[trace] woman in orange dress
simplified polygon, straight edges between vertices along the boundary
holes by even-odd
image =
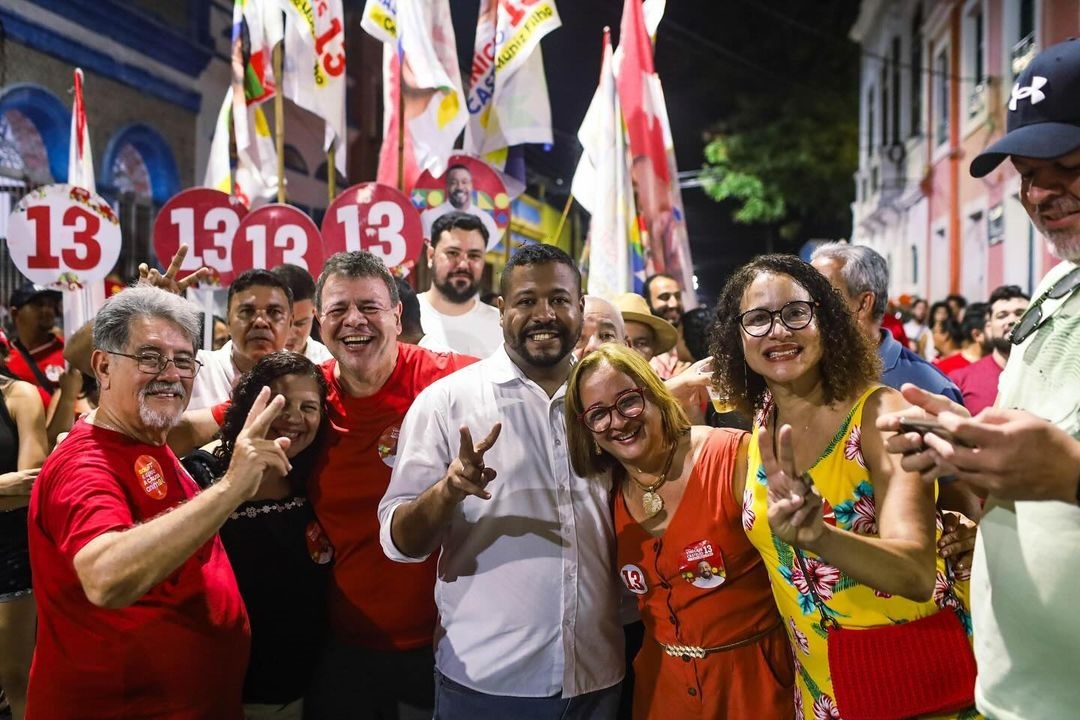
[[[574,471],[586,477],[613,471],[618,481],[614,507],[620,577],[627,590],[636,596],[646,630],[646,640],[634,663],[635,681],[633,712],[635,720],[650,718],[739,718],[784,719],[794,717],[792,660],[784,629],[772,599],[767,574],[760,557],[744,533],[741,517],[748,437],[743,431],[690,425],[683,411],[648,364],[629,348],[608,343],[584,358],[571,373],[566,398],[567,435]]]

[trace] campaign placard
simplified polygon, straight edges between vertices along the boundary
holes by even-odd
[[[118,218],[109,204],[101,197],[83,188],[65,184],[53,184],[34,189],[21,199],[9,217],[7,236],[8,250],[13,263],[25,277],[36,284],[51,285],[59,281],[84,283],[102,280],[111,272],[119,257],[121,246],[121,232]]]

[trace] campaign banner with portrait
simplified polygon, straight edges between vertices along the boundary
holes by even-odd
[[[424,239],[430,240],[431,226],[438,217],[450,211],[468,212],[480,218],[488,232],[487,248],[490,252],[500,241],[509,228],[511,216],[510,199],[500,174],[481,159],[469,155],[460,154],[450,156],[445,174],[435,177],[429,170],[421,174],[411,194],[412,203],[420,213]]]

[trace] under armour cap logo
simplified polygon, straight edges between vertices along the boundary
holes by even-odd
[[[1045,99],[1046,95],[1040,89],[1048,83],[1047,78],[1040,76],[1033,76],[1032,81],[1030,86],[1021,87],[1017,81],[1013,86],[1008,107],[1012,111],[1017,110],[1017,101],[1029,98],[1032,105],[1036,104]]]

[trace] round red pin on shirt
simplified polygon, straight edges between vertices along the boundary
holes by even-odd
[[[143,491],[150,497],[157,500],[165,499],[167,492],[167,485],[160,465],[154,457],[147,455],[140,455],[135,462],[135,472],[141,482]]]

